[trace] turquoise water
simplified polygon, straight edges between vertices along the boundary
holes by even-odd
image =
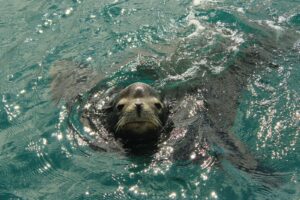
[[[226,0],[214,1],[194,0],[170,1],[166,0],[140,1],[117,0],[113,1],[78,0],[68,1],[23,1],[17,0],[7,1],[1,0],[0,19],[0,199],[300,199],[299,150],[300,146],[299,131],[300,109],[299,105],[300,53],[300,2],[296,0],[258,1],[240,1]],[[164,156],[164,151],[156,156],[128,156],[115,152],[96,151],[74,137],[67,122],[69,117],[65,102],[54,103],[50,71],[54,63],[62,60],[88,64],[89,68],[106,78],[107,82],[112,85],[125,85],[134,80],[139,80],[151,83],[158,88],[178,87],[195,83],[200,80],[211,81],[215,77],[226,80],[227,72],[236,62],[242,69],[236,85],[243,87],[238,96],[238,103],[233,105],[229,101],[231,95],[225,95],[223,104],[217,102],[217,106],[235,108],[234,116],[221,118],[223,124],[231,122],[230,130],[241,140],[264,168],[271,170],[272,174],[264,175],[241,170],[229,162],[223,161],[219,163],[208,158],[200,163],[188,160],[178,161]],[[151,57],[159,63],[161,68],[151,75],[147,74],[132,74],[135,64],[144,57]],[[247,54],[248,49],[253,49],[258,54]],[[228,92],[226,83],[221,89]],[[253,65],[257,67],[255,71],[248,68]],[[171,65],[165,64],[161,60],[170,61]],[[165,154],[171,153],[166,149]]]

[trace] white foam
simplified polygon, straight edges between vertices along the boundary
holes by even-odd
[[[200,5],[203,1],[204,0],[193,0],[193,5],[196,6]]]
[[[84,126],[84,131],[87,132],[91,132],[92,130],[88,127]]]
[[[257,22],[261,25],[265,25],[265,24],[271,28],[279,31],[285,30],[280,26],[276,25],[274,21],[268,20],[258,20]]]
[[[182,74],[177,75],[173,76],[169,76],[169,80],[186,80],[188,78],[193,76],[198,70],[198,66],[194,66],[188,69]]]
[[[281,30],[279,31],[283,30],[283,28],[277,25],[276,26],[274,21],[267,20],[265,21],[268,26],[276,30]]]
[[[186,37],[193,37],[197,35],[199,35],[199,33],[201,33],[204,29],[205,31],[205,27],[201,24],[199,20],[196,19],[194,13],[192,12],[191,11],[187,17],[189,27],[190,25],[194,25],[196,27],[195,31],[188,36]]]
[[[283,16],[279,16],[278,19],[278,23],[282,23],[287,21],[287,18]]]
[[[196,6],[197,6],[209,3],[213,3],[222,2],[221,0],[193,0],[193,5]]]
[[[221,73],[225,68],[222,66],[216,66],[211,69],[212,73],[217,74]]]
[[[237,8],[237,11],[244,14],[245,12],[243,8]]]

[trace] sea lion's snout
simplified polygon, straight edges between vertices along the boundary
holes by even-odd
[[[137,112],[137,114],[140,118],[141,116],[142,108],[143,104],[139,98],[138,100],[135,104],[135,108]]]

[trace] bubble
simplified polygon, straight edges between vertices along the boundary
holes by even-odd
[[[212,191],[210,195],[212,197],[210,198],[217,199],[218,199],[217,193],[214,191]]]
[[[88,57],[86,60],[86,61],[90,62],[94,59],[92,57]]]
[[[190,154],[190,159],[194,160],[196,157],[196,153],[194,152],[192,152],[191,156]]]
[[[202,173],[201,176],[202,180],[206,181],[207,179],[208,181],[208,176],[204,173]]]
[[[174,192],[173,192],[169,194],[169,198],[174,199],[176,198],[177,194]]]
[[[24,43],[29,43],[30,42],[34,40],[31,38],[26,38],[24,41]]]
[[[65,10],[65,15],[67,15],[67,16],[71,14],[73,12],[73,8],[71,7]]]

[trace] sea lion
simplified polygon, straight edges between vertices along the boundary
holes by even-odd
[[[235,149],[226,157],[238,165],[248,160],[246,166],[250,166],[250,162],[255,164],[255,159],[247,159],[250,157],[242,143],[230,133],[228,129],[223,127],[225,119],[229,119],[228,126],[234,120],[235,112],[235,105],[238,88],[245,79],[240,79],[239,74],[227,72],[226,78],[214,77],[190,80],[188,84],[182,84],[170,87],[163,87],[160,93],[153,85],[138,82],[116,85],[110,83],[115,83],[114,78],[121,80],[123,75],[125,79],[132,74],[138,77],[146,74],[152,74],[154,82],[161,73],[167,66],[159,65],[154,62],[138,62],[135,71],[126,73],[126,68],[122,68],[121,73],[117,73],[106,79],[91,72],[87,66],[80,65],[80,74],[73,66],[79,65],[68,61],[61,61],[53,67],[66,69],[52,72],[53,78],[52,86],[55,103],[65,98],[71,121],[77,115],[84,130],[80,132],[80,127],[73,127],[75,135],[80,137],[89,144],[92,148],[107,151],[124,149],[127,153],[141,154],[158,152],[162,143],[175,147],[170,159],[188,160],[190,155],[195,149],[196,144],[204,144],[206,139],[211,144],[226,149]],[[220,110],[221,105],[225,97],[228,97],[227,106]],[[61,90],[69,86],[73,90]],[[76,125],[78,122],[69,122],[69,125]],[[222,117],[222,121],[218,121],[221,115],[227,117]],[[85,96],[79,95],[82,91]],[[87,129],[90,133],[84,134]],[[68,70],[72,75],[67,74]]]
[[[138,58],[116,68],[115,72],[107,74],[94,72],[91,66],[73,63],[68,61],[61,61],[53,65],[52,75],[53,79],[51,86],[54,101],[58,102],[62,99],[66,101],[69,114],[68,120],[79,118],[76,122],[70,121],[69,125],[81,125],[74,128],[75,135],[83,138],[90,146],[99,148],[105,151],[109,151],[121,145],[117,144],[121,140],[125,148],[145,144],[150,141],[153,145],[158,142],[161,137],[171,135],[164,145],[173,149],[167,160],[187,160],[192,156],[196,160],[203,156],[201,146],[216,154],[218,158],[222,157],[243,168],[255,169],[257,165],[256,159],[248,152],[244,144],[237,139],[232,130],[235,120],[241,94],[246,87],[253,74],[264,69],[272,58],[272,51],[271,42],[263,37],[256,42],[251,39],[251,35],[247,38],[248,42],[241,46],[237,52],[226,53],[226,58],[221,60],[217,59],[224,57],[223,53],[228,51],[227,46],[233,41],[225,37],[207,42],[211,38],[202,36],[182,41],[173,53],[166,57],[156,57],[152,59]],[[161,116],[153,111],[159,109],[155,107],[154,101],[149,101],[146,106],[138,105],[147,102],[149,96],[155,96],[164,110]],[[164,100],[157,96],[158,92],[153,92],[154,88],[159,89],[166,96]],[[141,84],[130,84],[141,81],[149,83],[152,87]],[[138,117],[149,120],[146,122],[134,122]],[[171,107],[166,107],[165,99]],[[135,123],[127,123],[128,118]],[[76,98],[82,92],[83,97]]]
[[[233,41],[217,37],[211,41],[206,37],[186,40],[174,54],[161,59],[156,63],[145,65],[142,59],[133,60],[129,63],[122,65],[113,73],[108,73],[105,78],[103,73],[94,73],[91,67],[66,61],[55,63],[52,72],[53,80],[51,85],[53,98],[58,103],[62,98],[68,104],[67,108],[68,116],[63,124],[68,128],[67,133],[73,133],[75,143],[82,144],[81,138],[91,147],[103,151],[125,150],[126,153],[131,152],[143,154],[148,147],[159,147],[153,156],[149,157],[153,166],[157,163],[164,162],[170,163],[180,161],[195,163],[204,168],[211,166],[216,163],[226,167],[232,164],[238,168],[256,175],[258,171],[270,173],[269,169],[262,169],[257,160],[244,144],[236,137],[232,128],[235,123],[242,92],[247,86],[254,74],[266,68],[272,60],[274,52],[272,46],[274,42],[261,35],[257,42],[250,38],[261,31],[252,32],[238,51],[222,54],[230,50],[226,47]],[[170,110],[162,99],[158,98],[166,115],[162,117],[153,111],[159,109],[152,106],[154,101],[145,101],[149,97],[148,92],[153,90],[145,86],[141,87],[131,83],[137,81],[145,81],[155,88],[161,90],[171,106]],[[132,121],[140,117],[145,119],[149,122],[126,124],[128,120]],[[143,103],[147,102],[148,108],[143,110],[140,102],[142,96],[147,98],[143,98]],[[143,112],[148,110],[152,111],[150,117]],[[82,93],[84,98],[77,98],[78,93]],[[164,135],[169,136],[164,140],[160,140]],[[175,127],[169,126],[169,122],[173,122]],[[219,69],[222,67],[220,71],[215,71],[211,69]],[[148,121],[157,121],[161,123],[153,123]],[[135,151],[126,151],[133,148]],[[213,34],[207,34],[210,38]],[[266,180],[268,176],[262,176]],[[77,116],[80,120],[75,121]]]
[[[242,76],[248,77],[254,70],[253,63],[248,61],[247,67],[239,68],[240,65],[233,65],[221,75],[208,74],[204,77],[198,78],[204,73],[200,67],[195,77],[184,82],[175,82],[167,79],[173,72],[172,64],[176,65],[176,60],[165,63],[161,62],[157,63],[150,58],[143,58],[144,60],[133,61],[115,73],[106,78],[91,72],[90,68],[86,65],[79,65],[80,71],[75,70],[78,64],[68,61],[61,61],[54,65],[52,71],[53,79],[52,83],[53,97],[56,103],[62,99],[67,102],[68,118],[68,122],[76,138],[81,137],[90,147],[104,151],[117,151],[142,155],[150,153],[157,153],[162,156],[161,150],[172,148],[172,153],[168,154],[168,160],[189,160],[191,155],[195,153],[194,160],[202,160],[203,153],[194,152],[212,151],[218,158],[223,157],[238,166],[252,169],[256,168],[256,162],[254,157],[248,153],[247,149],[229,130],[235,117],[236,103],[242,86],[248,80]],[[138,77],[146,78],[148,84],[141,83]],[[256,58],[254,53],[246,51],[252,59]],[[179,63],[180,66],[190,65],[188,61]],[[161,81],[168,81],[164,86],[159,88]],[[225,99],[227,107],[223,105]],[[65,89],[71,86],[71,90]],[[78,117],[77,121],[71,121]]]
[[[168,110],[167,106],[157,91],[153,89],[150,85],[144,83],[138,82],[130,85],[118,93],[118,95],[111,101],[110,106],[106,109],[107,115],[106,120],[108,124],[109,129],[114,133],[115,137],[120,138],[127,143],[146,142],[144,143],[154,142],[158,140],[161,134],[162,130],[166,123],[168,115]]]

